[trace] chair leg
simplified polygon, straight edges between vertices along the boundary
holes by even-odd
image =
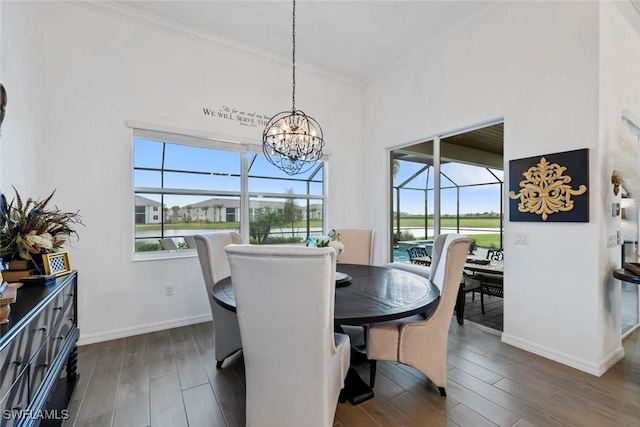
[[[441,396],[446,397],[446,392],[444,387],[438,387],[439,393],[440,391]]]
[[[367,343],[368,329],[368,325],[363,325],[364,343],[365,350],[367,347]]]
[[[374,387],[376,374],[377,365],[377,361],[375,360],[370,360],[370,386],[373,390]]]
[[[217,361],[216,365],[216,369],[221,369],[224,361],[224,358],[223,360]]]
[[[482,289],[480,292],[481,306],[481,310],[482,314],[485,314],[484,301],[484,292]]]

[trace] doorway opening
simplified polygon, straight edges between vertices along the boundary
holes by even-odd
[[[421,253],[429,256],[434,237],[440,234],[455,233],[468,236],[473,240],[469,257],[473,259],[489,259],[494,251],[502,251],[504,234],[504,159],[503,155],[504,137],[504,122],[499,122],[450,134],[437,136],[428,140],[391,150],[390,154],[391,168],[391,232],[392,250],[390,257],[393,262],[407,262],[420,263],[411,254],[419,253],[414,248],[419,248]],[[487,292],[483,297],[485,304],[484,312],[470,320],[476,304],[480,313],[480,298],[478,291],[469,292],[472,298],[465,309],[465,318],[481,325],[484,318],[486,326],[502,331],[503,327],[502,316],[502,292]]]

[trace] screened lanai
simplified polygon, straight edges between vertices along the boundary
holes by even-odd
[[[498,124],[439,139],[438,143],[440,176],[436,181],[434,159],[435,139],[392,151],[392,236],[394,244],[393,258],[396,262],[405,259],[408,247],[428,244],[435,235],[443,233],[458,233],[471,237],[476,245],[482,248],[503,248],[503,203],[504,181],[502,147],[503,123]],[[439,200],[440,209],[437,216],[435,210],[437,196]]]

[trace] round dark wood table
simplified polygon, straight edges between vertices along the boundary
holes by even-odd
[[[638,285],[640,285],[640,276],[638,276],[627,270],[623,268],[619,269],[614,269],[613,274],[614,278],[631,283]]]
[[[406,271],[385,267],[350,264],[338,264],[336,270],[352,277],[349,284],[338,284],[335,290],[334,321],[336,331],[342,331],[341,325],[363,325],[397,319],[413,315],[429,312],[431,307],[436,305],[439,299],[439,289],[427,279]],[[374,393],[370,386],[362,380],[354,366],[354,361],[366,359],[361,350],[352,347],[351,364],[345,379],[345,386],[340,395],[340,403],[348,400],[355,405],[361,403],[374,397]],[[211,292],[216,303],[229,310],[236,312],[236,304],[231,280],[229,276],[215,284]]]
[[[431,306],[437,304],[439,297],[439,289],[425,278],[405,271],[391,268],[365,265],[347,264],[337,264],[336,270],[352,277],[350,284],[336,288],[335,293],[334,320],[336,325],[363,325],[397,319],[429,311]],[[215,284],[212,290],[213,299],[223,308],[236,312],[236,305],[230,276]]]

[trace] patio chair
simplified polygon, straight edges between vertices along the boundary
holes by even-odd
[[[431,259],[427,253],[426,248],[419,246],[413,246],[415,247],[408,248],[407,251],[409,255],[409,259],[411,263],[429,266],[431,263]]]
[[[480,287],[481,309],[482,314],[485,314],[484,295],[491,297],[492,296],[503,298],[504,296],[504,288],[503,286],[504,278],[503,274],[497,273],[483,273],[474,273],[474,278],[480,281]],[[501,267],[503,266],[504,258],[504,254],[502,249],[489,249],[486,258],[490,260],[490,266]]]

